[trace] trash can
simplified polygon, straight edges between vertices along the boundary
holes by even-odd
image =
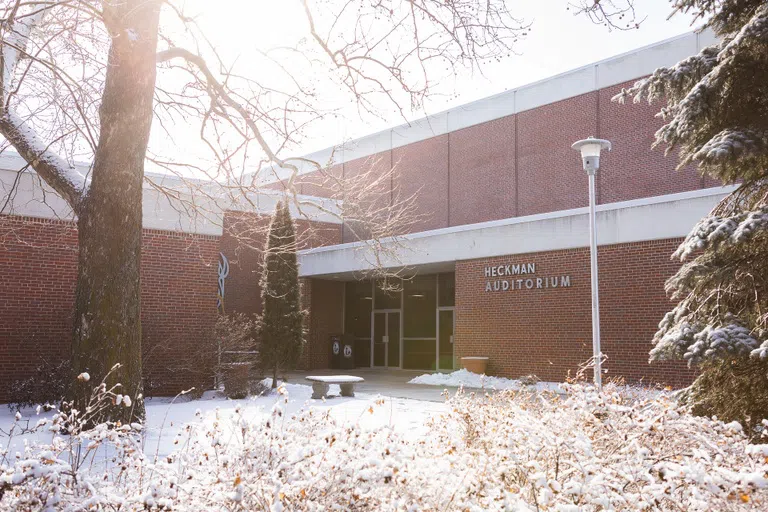
[[[356,367],[355,362],[354,355],[354,340],[353,336],[349,335],[345,335],[342,337],[342,341],[341,362],[341,369],[353,369]]]
[[[330,335],[330,369],[341,369],[342,347],[342,335]]]

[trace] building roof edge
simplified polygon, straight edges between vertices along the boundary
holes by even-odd
[[[695,30],[653,43],[502,92],[386,129],[304,155],[304,159],[324,165],[332,160],[334,165],[354,160],[501,118],[646,76],[660,67],[673,65],[682,59],[697,53],[704,47],[716,41],[714,33],[708,29]],[[265,174],[285,178],[284,173],[272,166],[264,169]],[[306,174],[318,168],[314,165],[306,163],[300,166],[299,174]],[[277,182],[277,178],[266,182]]]

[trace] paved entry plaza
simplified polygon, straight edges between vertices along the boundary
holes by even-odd
[[[310,385],[304,378],[311,375],[352,375],[362,377],[365,381],[355,385],[355,392],[368,395],[379,395],[395,398],[403,398],[428,401],[444,401],[442,394],[445,388],[441,386],[429,386],[413,384],[407,382],[427,372],[420,370],[408,370],[373,368],[359,368],[350,370],[334,369],[323,369],[292,372],[285,377],[288,383]],[[456,388],[449,389],[452,395],[456,392]]]

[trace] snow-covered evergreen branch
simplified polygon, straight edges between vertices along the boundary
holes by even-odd
[[[741,212],[729,217],[708,216],[699,221],[672,256],[683,261],[697,251],[709,248],[715,248],[722,244],[734,244],[747,241],[758,232],[762,230],[768,230],[768,205],[752,211]]]
[[[702,49],[700,53],[684,59],[671,67],[664,67],[656,69],[652,75],[638,81],[628,89],[624,89],[611,99],[623,104],[629,97],[635,104],[646,100],[650,103],[667,98],[680,97],[686,93],[692,85],[698,82],[712,70],[717,63],[717,55],[721,49],[721,45],[717,44]]]

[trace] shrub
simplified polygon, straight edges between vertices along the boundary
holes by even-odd
[[[246,363],[234,363],[222,369],[222,383],[226,396],[233,399],[240,399],[248,396],[250,389],[250,364]]]
[[[68,360],[53,362],[41,357],[38,365],[29,377],[15,381],[9,386],[9,409],[18,410],[40,404],[48,404],[55,405],[60,403],[65,395],[67,384],[71,377],[71,367]]]
[[[116,476],[129,468],[138,468],[143,460],[141,440],[142,425],[138,423],[124,424],[110,422],[94,423],[99,418],[104,418],[104,410],[117,407],[132,411],[136,401],[125,395],[119,394],[119,384],[107,389],[106,380],[120,365],[116,364],[105,376],[101,383],[92,387],[88,386],[89,374],[83,372],[75,379],[86,390],[85,411],[79,411],[71,406],[73,402],[63,402],[51,419],[41,419],[31,428],[23,425],[21,415],[17,413],[16,420],[7,434],[12,439],[14,435],[48,431],[54,434],[52,444],[34,448],[27,446],[24,453],[30,458],[12,457],[6,452],[0,451],[0,510],[53,510],[57,507],[79,502],[83,495],[77,481],[81,478],[87,479],[95,462],[97,452],[102,448],[109,452],[109,457],[121,467]],[[97,504],[110,500],[98,498],[87,505],[81,502],[81,509],[91,509]],[[89,494],[95,489],[91,482]],[[108,481],[107,486],[113,485],[114,481]]]
[[[191,381],[200,383],[194,394],[200,394],[204,391],[222,385],[225,379],[223,373],[229,364],[247,362],[254,366],[258,355],[255,334],[258,322],[247,315],[239,313],[228,315],[219,315],[210,334],[204,337],[205,341],[179,354],[178,348],[158,340],[144,345],[143,362],[145,377],[144,383],[146,395],[155,396],[159,390],[166,389],[168,382],[174,374],[184,374],[184,381]]]
[[[78,431],[40,447],[29,446],[22,457],[0,463],[1,509],[13,510],[49,507],[80,509],[96,505],[104,509],[185,511],[203,508],[234,510],[449,510],[656,511],[767,510],[768,445],[750,445],[739,424],[692,416],[678,406],[670,393],[617,386],[609,382],[600,393],[590,386],[566,384],[567,396],[507,391],[482,395],[459,393],[449,401],[446,413],[433,417],[419,433],[395,429],[389,424],[366,426],[364,421],[339,421],[325,408],[311,408],[289,416],[285,410],[285,387],[277,389],[281,396],[270,410],[260,415],[237,407],[229,419],[218,411],[209,420],[186,425],[176,436],[178,452],[156,460],[143,454],[134,443],[137,426]],[[75,459],[79,448],[94,442],[115,444],[106,467],[86,463],[101,459],[94,454]],[[387,405],[379,398],[366,411]]]
[[[225,393],[231,398],[241,398],[247,395],[250,387],[250,381],[255,378],[251,371],[256,366],[258,355],[254,334],[257,328],[258,322],[241,313],[230,315],[219,315],[214,328],[214,335],[216,355],[214,369],[217,381],[220,387],[223,385]]]

